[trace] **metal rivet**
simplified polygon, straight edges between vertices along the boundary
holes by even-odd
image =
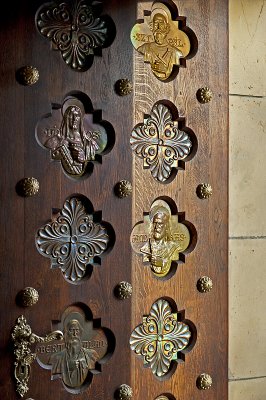
[[[211,279],[209,277],[205,276],[204,276],[200,278],[197,283],[197,287],[199,291],[199,292],[204,293],[210,292],[211,291],[213,287],[213,283]]]
[[[115,394],[115,398],[118,400],[128,400],[132,399],[133,395],[133,392],[131,387],[126,384],[122,384],[117,390]]]
[[[130,298],[132,296],[132,292],[133,292],[132,286],[129,282],[123,281],[116,286],[114,292],[117,298],[121,299],[122,300]]]
[[[18,300],[21,306],[25,307],[29,307],[34,305],[38,302],[39,298],[39,294],[37,290],[31,287],[26,287],[25,289],[21,290],[18,294]]]
[[[115,190],[115,194],[120,198],[124,198],[130,196],[132,193],[132,186],[131,182],[130,182],[126,180],[122,180],[116,184],[114,190]]]
[[[197,98],[200,103],[204,104],[208,103],[212,100],[213,94],[211,90],[207,87],[202,87],[204,88],[200,88],[197,92]]]
[[[120,96],[125,96],[131,94],[133,90],[133,86],[132,82],[128,79],[119,79],[115,84],[115,89],[116,93]]]
[[[26,66],[22,67],[17,71],[16,76],[18,82],[23,85],[28,86],[35,84],[39,79],[39,72],[37,68],[30,66]]]
[[[31,178],[29,177],[30,178],[25,178],[21,180],[17,183],[16,188],[18,194],[24,197],[31,197],[35,195],[39,192],[39,183],[37,179],[32,177]]]
[[[212,196],[213,192],[211,185],[207,183],[203,183],[198,186],[196,191],[199,198],[202,199],[207,199]]]
[[[205,373],[203,373],[197,378],[197,382],[196,382],[198,389],[202,390],[206,390],[211,388],[212,384],[212,380],[211,376]]]

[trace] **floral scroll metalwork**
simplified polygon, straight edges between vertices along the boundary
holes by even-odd
[[[40,7],[36,14],[36,27],[40,34],[52,42],[53,49],[60,51],[64,62],[76,71],[85,71],[91,66],[95,53],[104,47],[110,45],[114,38],[114,34],[113,23],[109,17],[108,18],[99,16],[98,9],[100,3],[92,0],[66,0],[63,2],[55,2],[47,3]]]
[[[95,110],[93,111],[90,99],[83,93],[78,93],[77,97],[71,96],[67,96],[64,100],[62,106],[54,105],[51,113],[41,118],[36,127],[36,138],[39,144],[45,149],[50,150],[51,158],[54,160],[60,161],[64,171],[67,175],[73,178],[80,178],[91,172],[89,167],[93,161],[101,161],[101,156],[103,152],[107,152],[113,135],[113,127],[106,121],[98,120],[96,124]]]
[[[131,32],[131,40],[134,47],[137,51],[143,55],[145,62],[150,64],[153,74],[162,81],[165,81],[176,76],[180,65],[186,65],[182,61],[189,55],[191,46],[189,37],[185,32],[180,29],[181,20],[173,20],[170,9],[165,4],[158,2],[154,2],[149,13],[146,9],[144,12],[144,20],[142,20],[134,26]],[[176,72],[174,75],[174,69]]]
[[[37,343],[46,343],[55,340],[61,341],[63,337],[63,333],[60,331],[55,331],[43,337],[38,336],[32,332],[30,325],[29,326],[26,319],[22,314],[17,320],[17,322],[13,329],[11,336],[14,343],[14,350],[15,360],[14,364],[15,368],[14,370],[14,374],[16,381],[16,390],[18,394],[22,397],[27,393],[29,389],[28,385],[30,374],[31,365],[36,358],[37,354],[31,351],[30,346]]]
[[[178,121],[174,121],[170,109],[165,105],[161,103],[156,103],[153,107],[150,115],[144,117],[144,123],[136,125],[131,134],[130,142],[132,149],[138,157],[143,159],[144,168],[149,168],[153,178],[162,183],[169,179],[173,168],[178,168],[178,161],[183,160],[189,155],[192,147],[192,142],[188,133],[178,128]]]
[[[94,257],[100,257],[107,248],[109,240],[109,236],[106,228],[99,223],[94,222],[93,215],[88,213],[84,205],[80,199],[74,197],[65,201],[64,205],[57,218],[39,229],[36,235],[36,245],[38,250],[42,255],[51,259],[51,268],[60,268],[64,278],[72,283],[76,283],[82,280],[86,274],[86,269],[88,265],[94,264]]]
[[[177,313],[172,313],[170,305],[165,299],[159,299],[152,305],[149,316],[143,316],[143,323],[137,326],[132,333],[130,339],[130,347],[136,354],[143,357],[144,365],[149,367],[156,378],[161,378],[167,375],[170,369],[172,361],[178,361],[178,352],[180,352],[187,348],[191,337],[191,332],[188,325],[182,322],[179,322],[177,318]]]

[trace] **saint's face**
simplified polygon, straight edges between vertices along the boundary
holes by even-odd
[[[160,240],[164,238],[166,234],[167,225],[166,223],[161,216],[155,216],[153,220],[153,233],[154,237],[156,240]]]
[[[72,324],[71,322],[67,330],[67,339],[68,343],[79,343],[81,340],[81,333],[79,325],[77,323],[73,322]]]
[[[73,108],[71,108],[69,115],[69,126],[71,129],[78,130],[79,126],[79,123],[81,118],[79,110],[77,107]]]
[[[155,15],[153,19],[153,33],[155,42],[159,45],[160,45],[164,44],[168,31],[168,25],[166,20],[164,16],[160,15]]]

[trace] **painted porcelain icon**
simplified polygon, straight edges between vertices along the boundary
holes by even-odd
[[[134,251],[143,256],[143,262],[148,263],[154,275],[160,278],[167,276],[170,271],[173,262],[177,262],[179,259],[179,254],[187,249],[190,243],[190,234],[188,228],[183,224],[178,222],[178,215],[172,215],[169,205],[164,200],[157,200],[152,205],[149,214],[144,216],[144,221],[137,224],[134,226],[131,236],[131,244]]]
[[[181,30],[179,26],[181,22],[180,20],[173,20],[170,10],[165,4],[158,2],[154,2],[151,11],[148,13],[144,11],[144,19],[142,22],[135,24],[131,32],[131,40],[134,47],[137,51],[143,55],[145,62],[150,64],[153,74],[159,79],[163,81],[167,80],[172,75],[173,71],[181,65],[181,60],[186,58],[190,52],[190,40],[186,33]]]

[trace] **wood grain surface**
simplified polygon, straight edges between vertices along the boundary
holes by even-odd
[[[176,178],[169,184],[159,184],[152,178],[149,169],[143,169],[143,161],[135,156],[133,162],[133,173],[134,191],[132,205],[132,213],[133,225],[143,219],[143,212],[148,212],[153,201],[157,198],[164,196],[174,200],[179,212],[185,212],[185,219],[195,226],[197,234],[197,244],[195,249],[185,257],[185,263],[179,264],[175,274],[170,280],[159,280],[151,274],[149,267],[143,266],[142,257],[132,254],[132,282],[135,289],[132,301],[132,328],[141,323],[143,315],[148,315],[152,305],[157,299],[168,297],[176,303],[178,310],[185,310],[185,318],[196,324],[197,340],[193,349],[185,355],[185,363],[179,364],[171,378],[163,382],[154,378],[149,368],[144,368],[142,359],[133,356],[131,373],[134,392],[137,399],[154,399],[162,393],[172,393],[177,400],[194,399],[227,399],[227,241],[228,199],[227,182],[228,170],[227,166],[228,138],[228,64],[227,1],[197,0],[176,1],[180,17],[185,15],[187,26],[194,31],[198,41],[198,50],[195,56],[186,62],[187,68],[180,68],[179,73],[175,80],[165,83],[160,82],[151,72],[150,64],[143,64],[143,56],[134,52],[134,81],[135,85],[134,108],[135,124],[143,121],[144,114],[149,114],[154,104],[160,100],[170,100],[177,108],[181,117],[185,117],[187,126],[192,129],[197,138],[198,146],[196,154],[190,161],[185,163],[185,171],[178,171]],[[213,386],[209,391],[199,391],[196,386],[196,379],[202,373],[207,373],[213,377]],[[196,98],[197,89],[205,86],[210,87],[214,94],[213,100],[208,104],[200,104]],[[210,293],[204,294],[198,292],[196,286],[198,279],[203,275],[211,277],[214,287]],[[196,194],[197,185],[204,182],[210,183],[213,189],[213,196],[208,200],[200,200]],[[150,10],[152,1],[139,2],[138,11],[138,19],[143,18],[143,10]]]
[[[116,26],[116,38],[110,47],[103,49],[101,57],[95,57],[92,67],[86,72],[75,72],[65,65],[59,52],[51,50],[50,43],[38,34],[35,27],[35,14],[42,0],[30,0],[23,2],[15,0],[5,4],[5,10],[1,15],[0,40],[2,44],[0,60],[1,104],[1,164],[0,219],[1,223],[0,292],[0,377],[1,399],[12,400],[17,398],[13,376],[13,352],[10,334],[18,315],[25,315],[35,334],[44,335],[51,331],[52,321],[59,320],[66,307],[76,304],[85,304],[91,309],[94,318],[101,318],[101,325],[111,330],[116,338],[114,355],[102,366],[102,372],[94,377],[88,390],[74,396],[78,400],[93,399],[101,400],[110,399],[119,385],[125,383],[132,386],[135,400],[153,400],[162,393],[172,393],[176,400],[199,399],[227,399],[227,216],[228,86],[228,31],[227,0],[175,0],[180,16],[185,16],[187,26],[193,30],[198,40],[198,53],[188,61],[173,81],[163,84],[153,76],[149,65],[143,63],[143,57],[134,50],[130,40],[130,31],[137,18],[142,18],[144,10],[151,9],[152,1],[120,0],[104,0],[104,14],[110,15]],[[95,211],[101,211],[103,220],[111,224],[115,234],[115,246],[102,260],[102,265],[94,268],[91,278],[78,285],[69,284],[64,279],[59,269],[50,270],[50,259],[41,256],[35,246],[35,232],[51,219],[53,210],[61,209],[65,200],[74,194],[86,196],[92,203]],[[51,103],[61,104],[65,96],[72,91],[81,91],[89,96],[95,110],[101,110],[103,119],[111,123],[115,131],[115,143],[113,149],[102,157],[102,164],[95,164],[92,175],[83,180],[75,181],[64,174],[60,164],[50,159],[49,152],[41,148],[35,139],[35,126],[40,118],[51,111]],[[194,131],[199,146],[195,155],[169,184],[159,184],[151,176],[149,170],[143,170],[142,160],[133,156],[129,143],[130,131],[159,100],[170,100],[178,109],[180,116],[186,118],[186,125]],[[179,212],[185,212],[185,218],[195,226],[197,234],[197,247],[188,254],[171,279],[160,281],[151,275],[149,268],[143,267],[141,257],[132,253],[129,239],[132,228],[149,210],[151,203],[160,196],[167,196],[175,202]],[[171,378],[165,381],[158,381],[129,348],[130,333],[142,320],[142,316],[149,313],[152,303],[161,297],[173,298],[179,311],[185,310],[185,318],[192,321],[197,331],[197,341]],[[65,390],[60,379],[51,381],[51,373],[34,362],[29,383],[30,389],[25,398],[37,400],[71,400],[74,395]],[[21,198],[14,189],[21,178],[34,176],[41,184],[37,197]],[[20,85],[15,78],[16,70],[25,65],[32,65],[40,71],[40,78],[36,85],[27,87]],[[31,308],[23,309],[15,301],[18,292],[29,285],[39,291],[40,301]],[[113,293],[114,287],[123,279],[133,284],[133,298],[124,301],[118,300]],[[114,195],[113,187],[122,178],[133,182],[133,196],[121,200]],[[133,79],[134,93],[125,97],[115,95],[114,84],[120,78]],[[195,384],[197,376],[205,371],[213,377],[213,386],[208,392],[199,391]],[[210,182],[215,193],[208,201],[202,201],[196,195],[196,186],[202,182]],[[211,104],[201,105],[196,98],[196,91],[203,86],[209,86],[215,94]],[[200,294],[196,288],[197,280],[204,275],[211,276],[215,288],[208,294]]]

